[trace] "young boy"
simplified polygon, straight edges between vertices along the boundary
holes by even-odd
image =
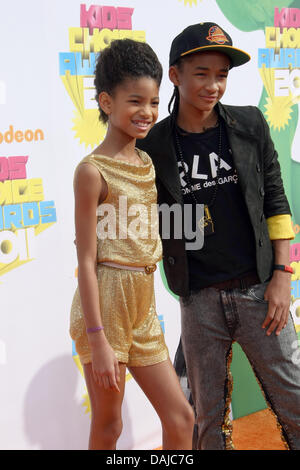
[[[174,101],[171,115],[156,125],[138,146],[149,153],[154,163],[157,177],[158,203],[181,203],[184,212],[185,204],[204,204],[204,219],[195,222],[204,230],[204,247],[200,250],[187,249],[184,239],[163,239],[164,267],[170,289],[180,297],[182,320],[181,342],[175,359],[177,372],[182,377],[186,372],[196,414],[197,423],[194,447],[200,449],[232,449],[230,422],[228,418],[231,387],[230,365],[232,344],[236,340],[245,352],[261,385],[268,403],[277,416],[285,442],[290,449],[300,449],[300,367],[291,361],[297,339],[293,322],[289,313],[291,272],[289,265],[289,240],[293,238],[289,205],[284,192],[277,155],[264,117],[256,107],[225,106],[219,103],[225,91],[229,70],[250,60],[249,54],[233,47],[231,37],[215,23],[200,23],[188,27],[173,40],[170,52],[169,76],[175,88],[170,104]]]

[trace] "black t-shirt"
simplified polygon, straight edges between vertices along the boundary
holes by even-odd
[[[213,223],[213,233],[204,236],[204,246],[199,250],[187,250],[191,289],[198,289],[209,285],[238,277],[256,269],[256,260],[254,235],[245,201],[238,182],[238,177],[234,164],[224,124],[201,133],[187,133],[179,129],[178,136],[183,158],[193,191],[198,203],[208,205]],[[183,169],[181,160],[177,151],[178,164],[184,204],[196,204],[189,190],[186,176]],[[222,132],[221,145],[221,157],[218,178],[216,176],[218,162],[220,127]],[[218,185],[214,203],[210,206],[214,193],[217,179],[218,179]]]

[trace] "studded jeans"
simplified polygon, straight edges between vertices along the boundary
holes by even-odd
[[[297,336],[291,315],[287,325],[278,336],[273,332],[269,337],[261,326],[267,314],[267,303],[263,298],[267,283],[254,285],[246,289],[219,290],[212,288],[205,288],[180,299],[182,318],[182,331],[181,340],[184,358],[179,347],[175,361],[177,373],[185,358],[187,378],[192,394],[192,400],[196,414],[197,431],[195,437],[194,448],[205,450],[219,450],[232,448],[231,433],[231,424],[228,417],[232,384],[229,370],[231,357],[232,343],[235,341],[239,343],[251,364],[269,406],[276,416],[286,447],[292,450],[300,450],[300,352],[297,348]]]

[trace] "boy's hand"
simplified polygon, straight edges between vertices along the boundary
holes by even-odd
[[[264,299],[268,301],[268,310],[267,315],[262,325],[262,328],[268,328],[267,333],[268,337],[276,328],[276,335],[279,335],[282,329],[287,325],[289,314],[291,298],[291,275],[287,273],[276,270],[273,274],[272,278],[269,283],[264,295]]]

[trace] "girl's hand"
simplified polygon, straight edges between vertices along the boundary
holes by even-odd
[[[92,367],[95,380],[98,384],[106,390],[113,390],[117,392],[121,392],[120,391],[118,384],[120,380],[120,375],[119,364],[114,352],[104,335],[102,331],[100,334],[101,338],[99,338],[95,341],[96,338],[91,341],[93,343],[92,350]],[[98,333],[95,334],[98,336]]]

